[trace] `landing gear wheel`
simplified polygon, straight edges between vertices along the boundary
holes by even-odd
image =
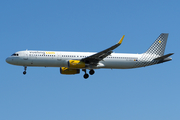
[[[24,66],[24,70],[23,74],[25,75],[26,74],[27,66]]]
[[[26,72],[26,71],[24,71],[23,73],[25,76]]]
[[[86,73],[86,70],[87,69],[83,69],[81,70],[85,72],[85,73],[83,77],[86,79],[90,76]]]
[[[88,74],[84,74],[84,78],[86,79],[90,76]]]
[[[89,73],[91,75],[92,75],[96,72],[94,70],[90,70]]]

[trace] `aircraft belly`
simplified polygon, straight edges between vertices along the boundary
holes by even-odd
[[[132,61],[120,60],[114,60],[112,61],[107,61],[101,62],[106,66],[104,68],[120,69],[124,69],[133,68],[134,64],[135,66],[136,61]]]
[[[36,58],[38,59],[30,59],[26,60],[26,65],[29,66],[38,66],[53,67],[61,67],[62,66],[62,62],[57,60],[58,59],[53,59],[45,58],[47,59],[41,58],[43,59],[40,58]]]

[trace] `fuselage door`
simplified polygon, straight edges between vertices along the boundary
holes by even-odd
[[[61,61],[62,60],[61,53],[59,51],[57,54],[57,60]]]
[[[28,60],[28,51],[24,51],[24,55],[23,58],[24,60]]]

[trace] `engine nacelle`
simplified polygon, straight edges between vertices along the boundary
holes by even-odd
[[[60,73],[63,74],[71,75],[74,74],[79,74],[80,73],[80,69],[70,69],[66,67],[61,67],[60,69]]]
[[[85,68],[85,63],[79,60],[69,60],[68,63],[68,67],[71,68]]]

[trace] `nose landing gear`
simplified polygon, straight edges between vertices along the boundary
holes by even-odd
[[[27,73],[26,70],[27,70],[27,66],[24,66],[24,70],[23,74],[25,75]]]

